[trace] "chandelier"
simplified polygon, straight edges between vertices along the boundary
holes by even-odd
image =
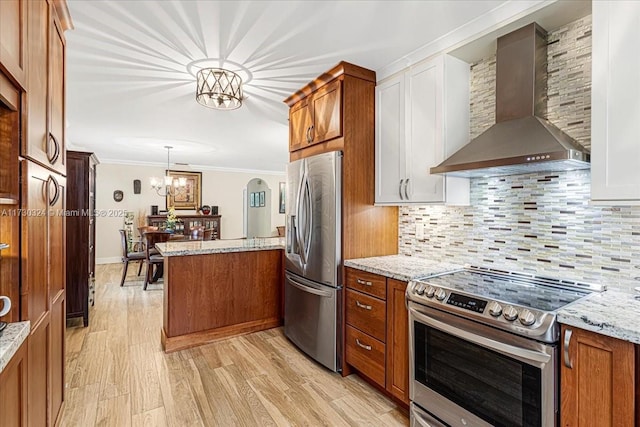
[[[155,177],[151,177],[150,180],[151,187],[156,191],[158,195],[165,197],[169,195],[174,195],[176,189],[183,188],[187,185],[186,178],[182,177],[176,179],[169,175],[170,167],[170,150],[174,147],[170,146],[164,146],[167,150],[167,167],[165,175],[162,179]],[[164,191],[164,194],[161,192]]]
[[[242,90],[242,80],[239,75],[229,70],[218,68],[203,68],[196,73],[197,82],[196,97],[197,102],[206,107],[222,110],[233,110],[239,108],[242,104],[243,97]]]

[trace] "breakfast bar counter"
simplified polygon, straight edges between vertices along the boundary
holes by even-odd
[[[170,352],[208,343],[221,338],[272,328],[282,324],[283,247],[285,241],[281,238],[258,238],[229,240],[172,242],[157,244],[156,247],[164,257],[164,290],[162,344],[165,351]]]

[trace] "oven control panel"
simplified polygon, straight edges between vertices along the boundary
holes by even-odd
[[[480,299],[472,297],[451,292],[446,302],[447,304],[462,308],[476,312],[483,313],[487,304],[487,301]]]

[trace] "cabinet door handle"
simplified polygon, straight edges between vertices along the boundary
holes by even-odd
[[[368,310],[372,310],[372,306],[370,305],[364,304],[359,301],[356,300],[356,306],[363,309]]]
[[[564,360],[564,364],[567,368],[571,369],[573,368],[571,360],[570,361],[569,347],[572,334],[572,330],[570,329],[566,329],[565,332],[563,350]]]
[[[49,206],[54,206],[58,200],[60,195],[59,185],[56,179],[55,179],[51,174],[47,180],[47,194],[48,202]],[[53,198],[51,198],[50,193],[50,185],[54,185],[55,194],[54,192]]]
[[[363,280],[361,279],[357,279],[356,282],[361,285],[370,286],[372,286],[372,282]]]
[[[401,179],[399,185],[399,196],[402,201],[403,199],[402,188],[404,180],[405,179]]]
[[[408,187],[410,179],[408,177],[405,181],[404,188],[404,192],[406,200],[408,200],[410,199],[408,193]]]
[[[373,348],[369,345],[363,344],[356,338],[356,344],[360,347],[368,351],[371,351],[372,349]]]
[[[53,134],[50,131],[48,136],[47,153],[47,158],[51,164],[55,164],[59,157],[61,152],[59,143]],[[52,144],[50,143],[53,142],[53,154],[51,154],[50,148]]]
[[[310,127],[308,127],[306,131],[306,140],[308,144],[311,143],[309,132],[310,132]]]
[[[312,124],[309,129],[310,141],[309,141],[310,143],[313,142],[314,138],[313,132],[314,128],[314,125]]]

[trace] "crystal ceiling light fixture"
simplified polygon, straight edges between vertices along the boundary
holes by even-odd
[[[196,97],[197,102],[206,107],[221,110],[233,110],[239,108],[242,104],[243,97],[242,88],[242,78],[234,72],[220,68],[203,68],[196,73],[197,82]]]
[[[159,196],[165,197],[168,195],[174,195],[175,189],[186,187],[186,178],[182,177],[176,179],[169,175],[170,167],[170,150],[174,147],[170,146],[164,146],[165,149],[167,149],[167,167],[164,178],[162,179],[155,177],[151,177],[150,180],[151,187],[156,191]],[[160,192],[164,190],[164,194]]]

